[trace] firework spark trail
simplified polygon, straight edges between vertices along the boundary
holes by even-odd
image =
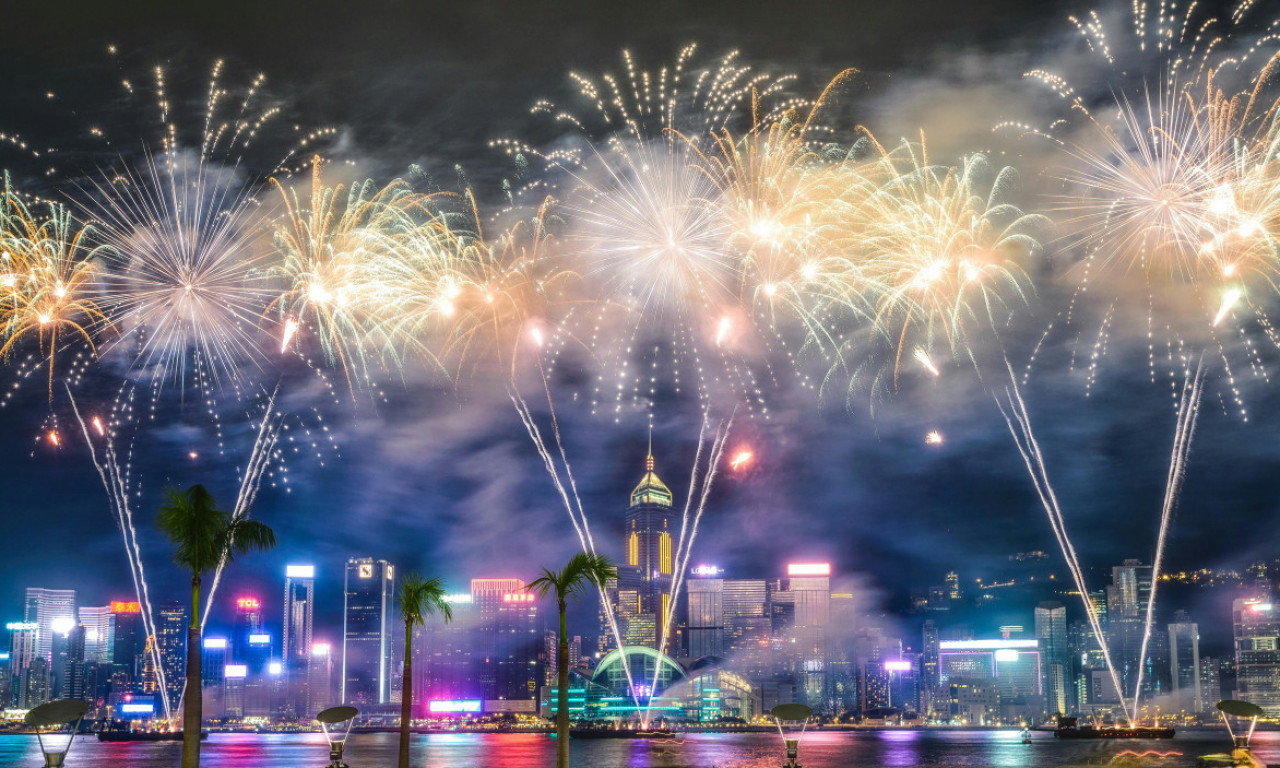
[[[682,518],[680,533],[675,553],[671,596],[663,623],[663,634],[658,651],[665,654],[670,634],[670,628],[675,619],[675,613],[699,523],[711,491],[733,423],[732,413],[728,420],[719,424],[710,446],[704,478],[699,487],[699,474],[700,460],[704,450],[706,429],[708,422],[705,416],[700,431],[698,448],[692,470],[688,495]],[[647,728],[650,709],[656,690],[651,689],[642,716],[642,723]],[[695,495],[698,499],[696,507],[692,505]],[[689,514],[692,506],[693,511],[692,522]]]
[[[238,521],[248,516],[261,484],[262,477],[269,466],[272,454],[278,441],[284,417],[274,406],[278,390],[278,386],[268,399],[241,482],[236,502],[231,514],[231,521]],[[227,559],[225,551],[216,568],[207,596],[201,623],[202,632],[207,622]]]
[[[553,434],[559,450],[569,484],[568,490],[560,475],[559,469],[526,402],[512,385],[508,385],[508,394],[520,418],[537,450],[575,528],[583,551],[596,554],[595,544],[590,532],[586,515],[573,479],[553,409],[552,414]],[[628,689],[638,709],[641,704],[635,694],[635,687],[626,653],[620,651],[625,647],[612,607],[603,585],[596,585],[599,598],[618,648],[628,683]]]
[[[1055,493],[1049,480],[1046,465],[1031,426],[1030,416],[1017,384],[1017,378],[1012,367],[1006,360],[1011,385],[1005,388],[1005,403],[996,395],[994,399],[1026,466],[1081,597],[1093,632],[1121,701],[1122,708],[1132,725],[1128,707],[1118,674],[1112,661],[1108,643],[1102,629],[1096,607],[1090,597],[1077,555],[1067,533],[1065,522]]]
[[[1174,439],[1151,578],[1151,587],[1146,608],[1146,615],[1139,659],[1145,661],[1155,614],[1156,595],[1164,552],[1172,516],[1185,475],[1186,463],[1197,423],[1205,375],[1205,366],[1201,357],[1194,370],[1188,368],[1184,382]],[[1132,718],[1137,718],[1145,663],[1140,661],[1133,702],[1134,708]]]
[[[139,546],[129,503],[128,480],[127,474],[121,470],[114,447],[114,441],[110,432],[103,435],[106,441],[105,457],[100,459],[89,431],[89,426],[79,411],[78,405],[68,383],[64,383],[73,412],[81,428],[93,463],[107,492],[110,505],[115,513],[124,541],[136,595],[139,599],[145,635],[147,637],[166,721],[172,717],[172,710],[165,678],[165,671],[160,657],[158,645],[154,641],[155,635],[153,614]]]

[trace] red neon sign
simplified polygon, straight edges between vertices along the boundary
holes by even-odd
[[[260,609],[260,601],[255,598],[247,597],[237,599],[237,607],[242,610],[256,610]]]
[[[110,612],[120,614],[135,614],[140,613],[140,605],[138,602],[116,601],[110,601]]]

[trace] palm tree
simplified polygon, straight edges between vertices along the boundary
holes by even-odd
[[[439,578],[423,578],[411,572],[401,583],[399,594],[400,609],[405,623],[405,642],[402,678],[402,700],[400,724],[399,757],[398,768],[409,768],[410,740],[410,726],[413,700],[412,679],[412,638],[413,628],[424,624],[427,616],[437,614],[447,622],[452,618],[451,606],[445,599],[446,594],[444,581]]]
[[[202,720],[201,659],[201,621],[200,614],[202,574],[232,560],[235,555],[274,548],[276,541],[273,531],[263,523],[242,518],[234,519],[221,509],[205,487],[197,484],[184,491],[171,487],[165,489],[166,499],[157,516],[158,527],[175,547],[174,562],[192,575],[192,600],[187,645],[186,676],[186,700],[183,709],[183,741],[182,768],[199,768]]]
[[[544,598],[554,593],[559,613],[559,643],[557,657],[557,707],[556,722],[557,744],[557,768],[568,768],[569,750],[568,665],[567,601],[570,596],[580,596],[592,587],[603,588],[607,581],[617,577],[617,568],[607,557],[593,553],[580,552],[572,557],[561,571],[555,572],[543,567],[543,575],[529,584],[529,590]]]

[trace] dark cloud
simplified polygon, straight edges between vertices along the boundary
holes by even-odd
[[[209,57],[226,54],[239,73],[264,68],[294,113],[340,127],[340,156],[351,163],[332,179],[398,175],[420,163],[438,186],[455,185],[455,163],[482,189],[493,190],[510,169],[486,147],[489,139],[529,131],[528,107],[541,95],[564,94],[566,70],[616,68],[618,49],[632,45],[647,62],[666,61],[687,40],[701,40],[709,55],[740,46],[747,62],[801,74],[798,87],[815,90],[840,68],[859,67],[865,74],[848,96],[850,118],[891,139],[925,129],[939,158],[989,148],[1023,169],[1028,199],[1052,186],[1046,147],[990,131],[999,120],[1023,119],[1052,100],[1021,75],[1041,65],[1089,77],[1064,14],[1077,3],[835,3],[557,3],[213,4],[199,8],[146,2],[11,9],[11,29],[58,29],[57,34],[17,35],[0,55],[4,129],[68,138],[99,115],[84,80],[109,41],[141,59],[170,59],[198,85]],[[777,575],[788,560],[826,558],[857,579],[868,612],[958,570],[966,580],[995,573],[1012,551],[1053,548],[1049,526],[990,393],[1003,388],[1002,362],[993,354],[980,367],[950,362],[938,381],[909,370],[895,390],[846,392],[838,376],[823,399],[786,376],[766,394],[769,418],[740,409],[730,447],[749,446],[757,458],[748,473],[721,475],[703,521],[694,561],[714,561],[737,576]],[[456,392],[417,373],[384,382],[377,398],[354,399],[296,371],[282,387],[284,408],[295,417],[282,447],[287,468],[270,474],[254,513],[281,533],[281,549],[235,565],[226,588],[256,590],[272,604],[286,561],[313,561],[319,566],[322,619],[335,627],[344,558],[370,554],[462,583],[476,576],[533,576],[537,567],[561,561],[578,547],[568,517],[496,376],[478,376]],[[1140,318],[1120,315],[1108,354],[1091,385],[1088,370],[1098,324],[1061,328],[1043,344],[1025,394],[1072,533],[1093,576],[1123,557],[1150,558],[1175,421],[1167,377],[1151,381]],[[51,412],[67,417],[61,398],[50,405],[35,375],[0,417],[8,439],[0,444],[9,553],[0,565],[0,606],[15,612],[24,586],[79,586],[90,603],[127,591],[127,571],[99,481],[78,444],[57,452],[37,442]],[[1280,451],[1273,441],[1277,398],[1264,381],[1245,387],[1250,420],[1239,419],[1222,375],[1214,375],[1171,542],[1170,563],[1181,568],[1236,563],[1271,554]],[[148,525],[163,485],[207,481],[224,500],[235,496],[237,465],[252,438],[250,406],[223,405],[222,436],[210,428],[202,405],[170,399],[134,442],[135,505],[157,594],[180,597],[182,583]],[[579,492],[604,550],[620,554],[622,509],[643,465],[647,424],[643,409],[630,409],[618,419],[596,418],[557,381],[558,414]],[[658,471],[680,496],[686,489],[700,422],[698,403],[667,393],[656,402]],[[1017,370],[1070,295],[1048,280],[1006,339]],[[536,382],[521,387],[546,423]],[[936,428],[946,437],[942,446],[925,446],[924,434]],[[49,87],[60,93],[52,113],[40,97]],[[84,399],[106,402],[113,392],[89,390]],[[728,416],[717,394],[715,418]],[[814,381],[827,372],[813,360]]]

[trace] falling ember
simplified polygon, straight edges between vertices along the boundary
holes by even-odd
[[[941,445],[944,441],[941,433],[935,429],[926,434],[925,439],[926,444],[931,445]]]
[[[1217,326],[1224,318],[1234,305],[1238,302],[1242,295],[1242,291],[1237,288],[1230,288],[1224,294],[1222,304],[1213,321],[1212,325]]]
[[[539,327],[534,326],[530,330],[530,336],[536,346],[541,347],[544,345],[544,340],[542,332]]]
[[[914,353],[915,359],[935,377],[940,376],[940,371],[933,362],[927,352],[921,348],[917,348]]]
[[[51,443],[55,446],[60,446],[60,437],[57,430],[51,430],[48,434],[48,438]]]
[[[732,328],[732,321],[728,316],[724,316],[719,321],[715,341],[716,346],[722,346]]]
[[[282,355],[286,351],[292,339],[296,334],[299,325],[295,319],[290,318],[286,321],[281,346],[281,351]]]
[[[92,418],[92,423],[95,430],[101,437],[105,434],[105,430],[103,424],[101,420],[97,415]]]
[[[734,455],[730,461],[730,468],[735,471],[749,464],[753,457],[753,453],[748,450],[740,450]]]
[[[198,453],[195,451],[190,451],[188,455],[189,455],[189,458],[193,460],[198,458]]]

